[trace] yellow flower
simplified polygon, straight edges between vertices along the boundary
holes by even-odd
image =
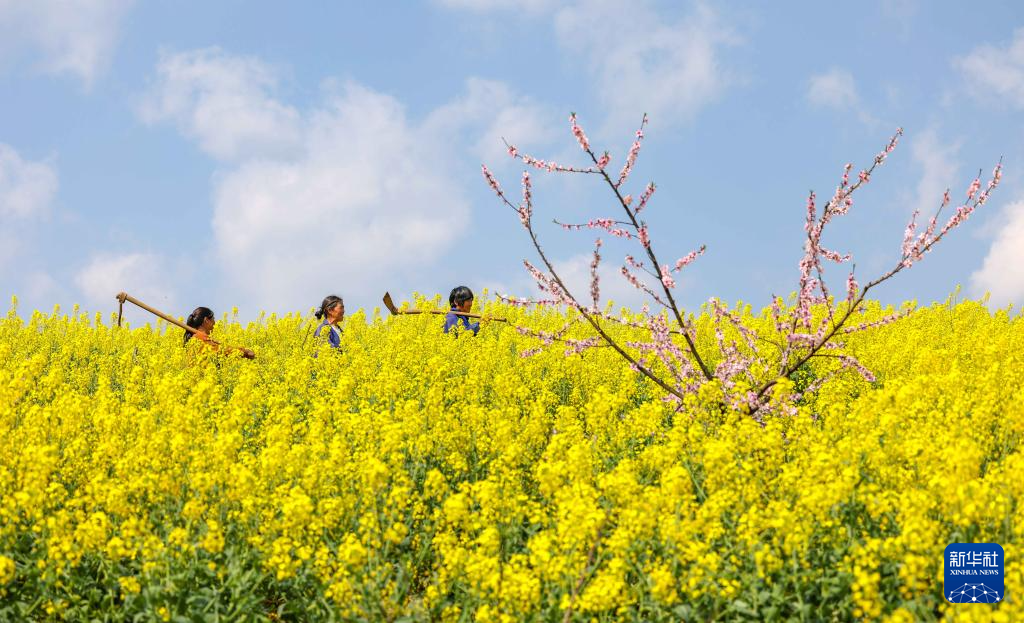
[[[201,548],[211,553],[220,553],[224,548],[225,543],[223,533],[218,522],[214,520],[207,520],[207,532],[199,544]]]
[[[389,527],[385,534],[385,539],[395,544],[399,544],[405,539],[409,532],[407,527],[404,523],[396,522]]]
[[[16,565],[13,559],[6,556],[0,555],[0,586],[10,583],[15,578],[16,572]]]
[[[168,535],[168,544],[182,548],[187,548],[190,541],[189,531],[180,527],[178,527],[171,530],[171,531]]]
[[[118,579],[119,584],[123,592],[129,594],[138,594],[141,590],[141,586],[138,580],[135,576],[125,576]]]
[[[667,564],[663,563],[651,569],[648,575],[651,583],[651,596],[658,601],[669,606],[674,603],[679,599],[676,591],[677,581]]]
[[[612,348],[566,357],[557,349],[521,358],[537,341],[495,322],[470,341],[442,335],[436,317],[353,314],[346,322],[343,354],[311,357],[307,319],[299,315],[264,317],[245,326],[226,314],[217,327],[218,339],[258,350],[254,362],[181,348],[181,333],[164,327],[116,328],[94,315],[35,314],[0,318],[0,543],[0,555],[0,591],[50,595],[39,615],[58,620],[72,604],[57,595],[82,595],[97,587],[84,564],[119,569],[121,593],[129,597],[182,566],[220,577],[253,559],[270,575],[256,590],[301,591],[340,619],[493,620],[550,618],[558,606],[580,619],[675,618],[684,602],[695,620],[720,616],[754,589],[788,613],[793,590],[819,594],[842,617],[906,620],[910,613],[935,610],[931,598],[941,578],[943,547],[966,536],[1005,547],[1007,596],[1024,591],[1024,566],[1016,564],[1024,535],[1024,455],[1019,444],[1024,432],[1024,321],[1006,310],[991,312],[980,302],[951,302],[923,309],[902,322],[845,337],[846,346],[879,380],[869,384],[832,356],[814,360],[794,379],[780,381],[769,394],[777,411],[756,419],[722,406],[723,397],[740,386],[714,381],[677,404],[663,402],[661,389],[626,368]],[[485,312],[554,333],[578,313],[530,312],[489,301]],[[766,378],[781,364],[770,345],[780,337],[772,316],[739,304],[736,314],[769,345],[762,370]],[[693,336],[714,369],[721,361],[711,316],[702,312],[692,317]],[[1024,610],[1009,597],[986,618],[1022,621]],[[606,329],[627,340],[643,338],[641,329],[608,321]],[[871,302],[855,322],[874,322],[892,311]],[[794,394],[821,379],[830,379],[791,410]],[[151,619],[173,619],[169,605],[152,604]],[[740,331],[725,326],[724,341],[746,348]],[[263,617],[270,608],[259,599],[246,617]],[[566,335],[585,338],[588,326],[574,322]],[[947,608],[940,613],[954,619],[974,617]]]

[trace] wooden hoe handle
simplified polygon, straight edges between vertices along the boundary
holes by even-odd
[[[127,301],[165,320],[166,321],[194,334],[200,333],[197,329],[189,326],[175,318],[168,315],[136,299],[125,292],[120,292],[116,297],[118,301],[122,304]]]
[[[484,315],[450,310],[425,310],[421,309],[401,310],[395,305],[389,293],[390,292],[386,292],[383,298],[383,302],[390,313],[397,315],[434,314],[441,315],[445,315],[449,313],[470,318],[485,318]],[[489,320],[501,322],[508,322],[507,319],[498,317],[486,317]]]

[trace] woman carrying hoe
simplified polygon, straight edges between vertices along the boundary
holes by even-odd
[[[195,337],[215,352],[226,354],[237,351],[246,359],[255,359],[255,353],[248,348],[223,345],[209,339],[216,323],[213,311],[206,307],[197,307],[190,315],[186,321],[187,326],[197,330],[195,334],[186,330],[184,334],[183,344],[187,345],[190,339]]]
[[[340,351],[341,343],[341,323],[344,317],[345,311],[343,299],[335,295],[328,295],[322,302],[319,308],[315,313],[315,317],[322,322],[317,328],[314,334],[315,339],[320,337],[325,328],[327,329],[327,341],[330,347]]]
[[[457,336],[461,330],[471,331],[474,336],[480,331],[480,322],[470,322],[468,318],[461,314],[469,313],[472,307],[474,299],[472,291],[467,286],[458,286],[451,291],[449,298],[450,311],[446,314],[443,329],[444,333],[454,332]]]

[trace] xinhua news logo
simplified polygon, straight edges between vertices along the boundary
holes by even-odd
[[[992,543],[972,544],[954,543],[947,546],[945,554],[944,595],[950,603],[998,603],[1004,599],[1004,551],[1000,545]]]

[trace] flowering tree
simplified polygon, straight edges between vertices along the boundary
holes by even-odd
[[[596,238],[590,269],[589,301],[572,292],[542,247],[533,222],[534,205],[529,168],[522,174],[522,201],[513,204],[486,166],[482,166],[483,176],[501,201],[516,212],[540,259],[541,267],[523,260],[545,298],[524,300],[501,296],[506,302],[526,306],[567,306],[578,313],[557,332],[544,332],[517,325],[517,331],[540,339],[543,346],[523,354],[528,355],[556,342],[566,344],[568,354],[599,346],[611,347],[635,370],[665,390],[667,399],[679,402],[708,383],[719,382],[729,405],[758,417],[777,406],[793,413],[793,403],[801,395],[789,387],[779,395],[780,379],[791,379],[813,358],[828,357],[874,381],[872,373],[844,349],[846,335],[898,320],[905,312],[896,313],[872,322],[855,323],[870,290],[921,260],[928,251],[986,201],[1001,179],[1001,160],[983,190],[980,173],[969,186],[965,200],[939,230],[938,219],[951,200],[948,188],[923,233],[918,231],[916,210],[905,230],[899,261],[888,271],[860,286],[852,268],[846,278],[845,297],[836,297],[825,282],[825,262],[848,263],[852,257],[826,248],[821,241],[827,226],[852,208],[854,194],[869,182],[876,168],[883,164],[902,136],[902,128],[852,181],[853,165],[847,164],[833,195],[820,209],[815,193],[808,195],[804,245],[795,305],[787,307],[781,297],[773,296],[770,312],[775,335],[760,335],[742,323],[739,316],[716,299],[709,300],[718,352],[705,352],[698,348],[697,331],[675,299],[676,276],[704,252],[704,245],[669,264],[659,261],[648,225],[642,216],[657,188],[652,182],[645,186],[636,200],[625,188],[640,152],[648,117],[644,116],[621,170],[615,175],[609,171],[611,155],[595,151],[573,113],[569,118],[572,133],[590,162],[582,166],[568,166],[535,158],[508,144],[508,154],[530,167],[548,172],[596,176],[611,191],[623,217],[598,217],[579,224],[555,222],[566,230],[594,230],[635,243],[637,252],[625,256],[620,274],[648,299],[637,318],[617,317],[601,311],[599,270],[602,238]],[[611,328],[623,324],[640,330],[645,339],[618,339]],[[567,337],[571,328],[580,323],[590,328],[588,337]],[[802,391],[813,391],[829,378],[824,376]],[[740,337],[728,341],[726,333]]]

